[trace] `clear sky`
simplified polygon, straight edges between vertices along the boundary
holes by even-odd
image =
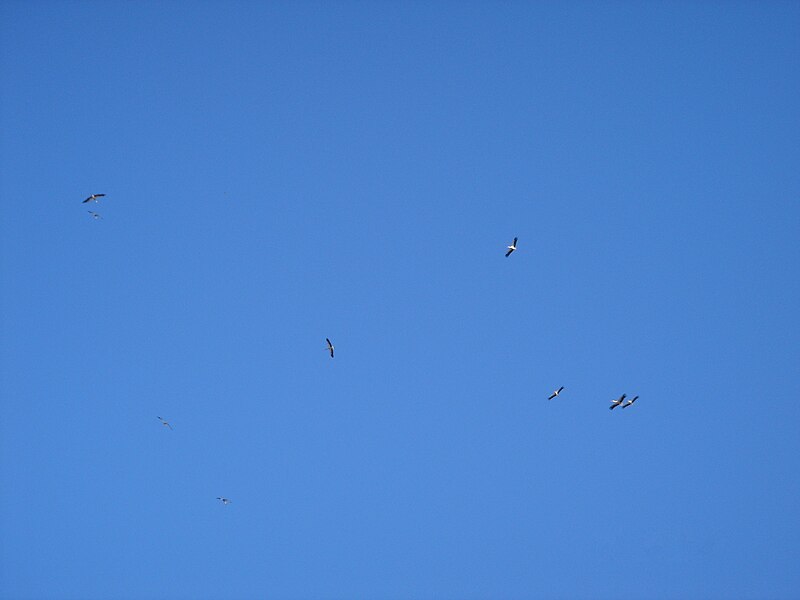
[[[0,595],[3,599],[524,598],[800,598],[800,317],[800,4],[757,2],[4,2],[0,3],[0,170],[2,277],[0,464]],[[609,411],[609,401],[623,393],[641,396],[633,407]],[[80,203],[91,193],[108,194],[97,205]],[[326,336],[337,346],[333,361],[324,349]],[[519,251],[502,256],[515,235]]]

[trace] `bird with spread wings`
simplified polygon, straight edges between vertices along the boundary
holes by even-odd
[[[638,395],[633,398],[629,400],[624,404],[622,406],[623,409],[630,406],[637,400],[639,396]]]
[[[516,237],[515,237],[511,245],[507,246],[508,251],[505,255],[505,257],[507,257],[513,252],[517,249],[517,242],[518,238]]]
[[[626,394],[622,394],[619,398],[615,400],[611,400],[611,404],[609,407],[610,410],[612,410],[623,403],[624,399],[626,398]]]

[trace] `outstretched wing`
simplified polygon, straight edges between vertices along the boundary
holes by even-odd
[[[548,397],[548,400],[551,400],[557,396],[557,394],[553,393],[552,395]]]
[[[513,251],[513,249],[509,249],[505,255],[505,257],[508,257]]]

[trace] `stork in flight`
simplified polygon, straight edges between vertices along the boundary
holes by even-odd
[[[91,201],[93,201],[97,202],[100,198],[105,196],[107,194],[92,194],[81,203],[87,203]]]
[[[636,395],[633,399],[628,400],[622,407],[623,409],[627,407],[632,405],[638,398],[640,396]]]
[[[173,429],[169,422],[168,422],[159,416],[157,417],[163,426],[167,427],[171,430],[173,430]]]
[[[89,212],[93,219],[97,220],[101,218],[102,218],[100,214],[96,212],[92,211],[86,211]]]
[[[622,394],[619,398],[620,399],[612,400],[610,405],[609,408],[611,410],[623,403],[624,399],[626,398],[626,394]]]
[[[561,392],[564,388],[564,386],[561,386],[560,388],[556,390],[549,396],[548,400],[552,400],[552,399],[557,397]]]
[[[513,252],[517,249],[517,242],[518,238],[516,237],[515,237],[511,245],[507,246],[508,251],[505,255],[505,257],[507,257]]]
[[[222,505],[227,505],[231,503],[231,500],[227,498],[223,497],[217,497],[217,499],[221,501],[224,504]]]
[[[331,358],[334,358],[334,347],[331,342],[329,338],[326,338],[327,346],[327,348],[330,354]]]

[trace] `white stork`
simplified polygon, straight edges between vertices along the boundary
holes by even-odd
[[[637,400],[639,396],[637,395],[632,399],[628,400],[622,407],[623,409],[630,406]]]
[[[622,394],[619,398],[620,399],[613,400],[611,401],[611,405],[609,407],[610,410],[612,410],[616,407],[622,404],[625,398],[626,398],[626,394]]]
[[[515,237],[511,245],[507,246],[508,251],[505,255],[505,257],[507,257],[513,252],[517,249],[517,242],[518,238],[516,237]]]

